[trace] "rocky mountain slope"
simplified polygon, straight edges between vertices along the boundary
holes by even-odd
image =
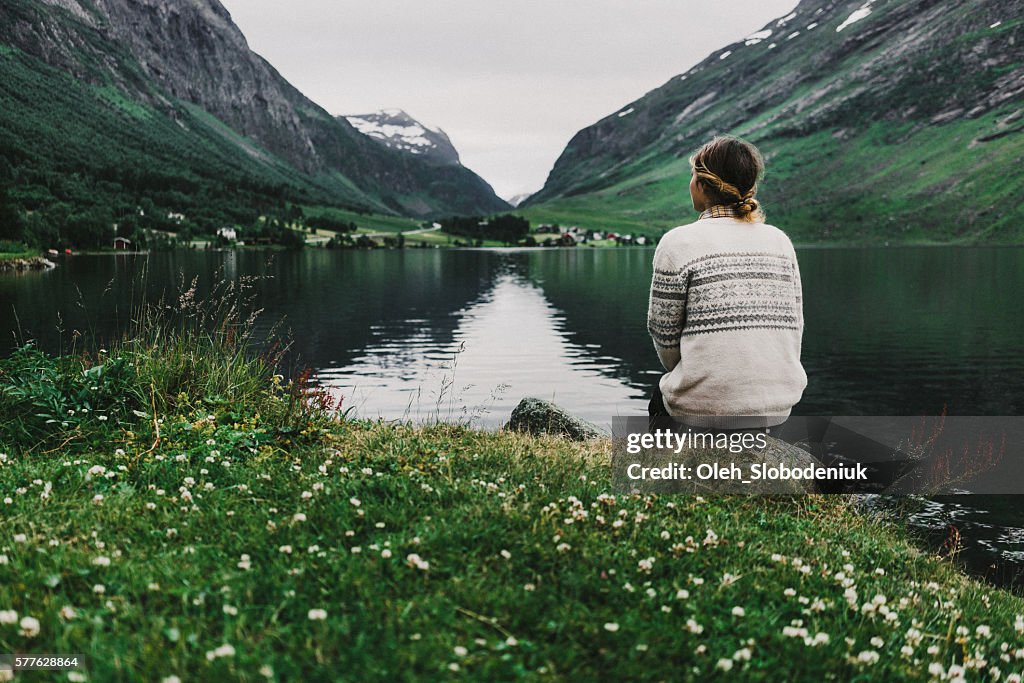
[[[369,114],[340,116],[360,132],[387,148],[401,151],[422,158],[438,165],[460,165],[459,154],[444,131],[421,123],[402,110],[398,109],[386,109]]]
[[[269,186],[279,195],[415,216],[493,211],[506,206],[483,180],[458,164],[442,167],[372,142],[343,119],[336,119],[296,90],[268,63],[249,49],[244,37],[218,0],[5,0],[0,6],[0,97],[7,106],[0,108],[0,129],[10,132],[0,151],[19,165],[52,174],[83,172],[96,175],[129,162],[142,174],[171,165],[172,173],[215,193],[246,186],[258,195]],[[73,130],[69,151],[48,140],[64,128]],[[231,168],[231,181],[216,188],[226,165]],[[43,157],[33,141],[41,139],[49,154]],[[130,158],[120,159],[111,149],[130,150]],[[99,167],[90,160],[103,159]]]
[[[772,22],[740,42],[721,48],[693,68],[578,133],[559,157],[543,189],[527,202],[535,216],[600,215],[629,227],[654,233],[692,219],[688,196],[689,155],[714,134],[733,133],[750,139],[764,151],[769,169],[761,190],[771,220],[805,241],[1024,241],[1024,204],[1018,200],[1024,169],[1024,4],[1019,0],[802,0],[793,12]]]

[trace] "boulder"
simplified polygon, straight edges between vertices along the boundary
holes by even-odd
[[[573,440],[582,441],[604,435],[599,428],[570,414],[553,403],[538,398],[528,397],[522,399],[513,411],[510,419],[504,428],[511,431],[524,431],[533,434],[553,434],[563,436]]]

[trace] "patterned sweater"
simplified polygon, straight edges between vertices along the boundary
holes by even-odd
[[[693,426],[731,428],[774,426],[784,421],[801,396],[807,381],[800,359],[803,326],[802,293],[796,254],[790,240],[782,231],[770,225],[740,221],[725,207],[717,206],[704,212],[696,223],[675,228],[664,235],[656,250],[647,325],[666,373],[659,382],[667,412]]]

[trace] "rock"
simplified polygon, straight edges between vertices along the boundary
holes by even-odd
[[[754,479],[751,475],[751,465],[758,464],[773,467],[784,466],[791,469],[823,466],[809,451],[767,435],[767,446],[764,451],[746,450],[735,453],[722,449],[706,449],[684,448],[679,451],[650,449],[631,456],[626,452],[625,443],[617,439],[613,452],[613,484],[616,491],[650,493],[696,493],[708,495],[725,494],[768,495],[793,495],[819,492],[815,483],[798,479]],[[725,469],[734,463],[743,475],[732,480],[720,477],[703,480],[693,476],[689,479],[638,480],[629,478],[627,470],[631,464],[639,463],[642,467],[663,468],[670,464],[682,465],[691,473],[695,473],[699,465],[706,464]]]
[[[561,435],[573,440],[581,441],[601,436],[602,432],[594,425],[575,417],[551,402],[531,397],[522,399],[512,413],[509,422],[504,426],[507,431],[524,431],[534,434],[552,434]]]
[[[17,258],[4,260],[0,260],[0,271],[14,270],[14,271],[37,270],[47,270],[56,267],[56,264],[42,257],[32,257],[28,258]]]

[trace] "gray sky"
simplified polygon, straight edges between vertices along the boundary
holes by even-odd
[[[402,108],[425,124],[444,129],[460,153],[463,163],[486,179],[502,197],[539,190],[558,156],[576,132],[683,72],[720,47],[755,32],[771,20],[789,14],[798,0],[616,0],[488,0],[379,0],[375,2],[339,0],[222,0],[254,50],[265,58],[298,89],[333,114],[363,114],[386,108]]]

